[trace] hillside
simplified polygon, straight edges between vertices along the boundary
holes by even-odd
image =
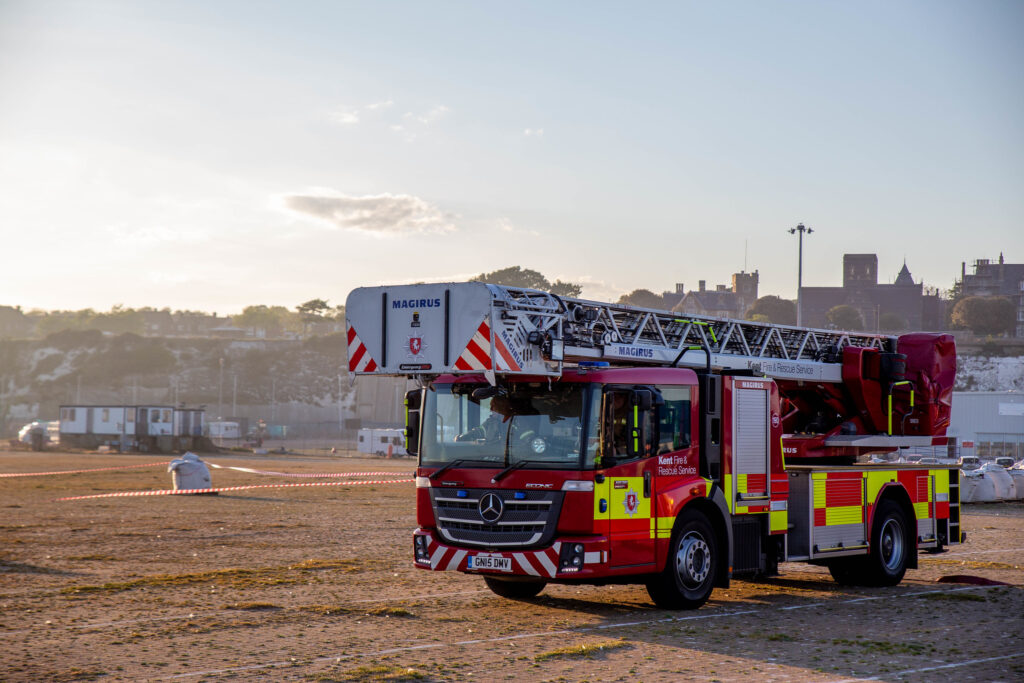
[[[7,437],[28,419],[57,417],[59,404],[80,403],[121,405],[139,403],[205,405],[209,416],[230,415],[234,405],[238,414],[310,422],[338,420],[338,401],[350,406],[352,399],[345,363],[346,345],[343,333],[316,336],[303,340],[235,340],[143,337],[130,333],[116,335],[93,330],[56,332],[40,340],[0,340],[0,433]],[[956,389],[974,391],[1024,391],[1024,357],[960,356]]]
[[[93,330],[58,332],[40,340],[0,340],[0,428],[8,435],[13,427],[35,417],[55,418],[61,403],[122,404],[144,403],[206,405],[211,414],[217,410],[219,396],[225,415],[232,405],[262,405],[297,404],[311,406],[335,406],[349,391],[345,363],[346,343],[342,333],[297,340],[268,341],[141,337],[130,333],[112,335]]]

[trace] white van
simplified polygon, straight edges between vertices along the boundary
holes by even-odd
[[[382,456],[387,455],[390,445],[392,456],[406,456],[404,429],[398,428],[361,428],[357,436],[357,452]]]

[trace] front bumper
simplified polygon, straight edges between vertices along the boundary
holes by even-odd
[[[417,568],[439,571],[460,571],[466,573],[501,576],[536,577],[547,579],[590,579],[607,575],[608,551],[607,539],[603,537],[561,538],[545,548],[534,550],[492,552],[482,549],[466,549],[446,544],[437,540],[432,532],[421,528],[414,531],[414,563]],[[468,558],[479,554],[511,559],[509,571],[468,569]],[[580,566],[567,565],[573,555],[578,555],[581,560]],[[581,553],[576,549],[582,545]]]

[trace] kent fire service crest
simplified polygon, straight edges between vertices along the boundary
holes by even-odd
[[[626,514],[631,517],[637,513],[639,505],[639,498],[637,493],[631,488],[626,494],[623,502]]]
[[[414,358],[418,357],[423,351],[425,346],[422,337],[416,336],[411,336],[408,341],[408,353],[409,357]]]

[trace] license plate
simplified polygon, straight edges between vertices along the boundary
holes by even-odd
[[[489,555],[479,554],[477,555],[470,555],[467,559],[467,569],[472,570],[489,570],[507,572],[511,571],[511,558],[494,555]]]

